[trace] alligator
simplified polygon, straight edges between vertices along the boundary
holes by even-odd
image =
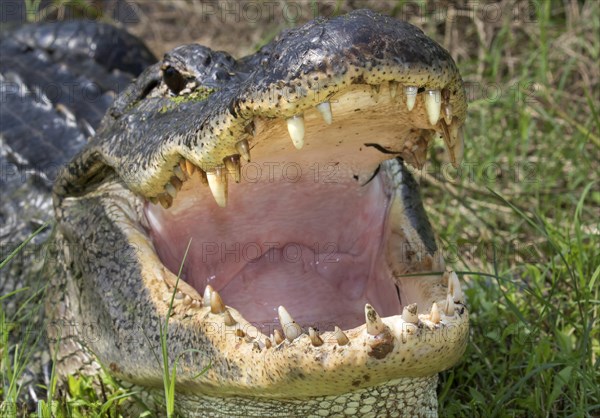
[[[437,374],[459,361],[468,339],[468,313],[458,276],[445,262],[425,212],[410,167],[422,167],[430,143],[441,136],[453,165],[461,162],[467,105],[463,81],[450,54],[413,25],[362,9],[343,16],[316,20],[286,31],[252,55],[237,60],[225,53],[194,44],[178,47],[144,70],[115,100],[98,126],[88,128],[93,137],[59,170],[52,192],[55,221],[43,274],[47,284],[45,313],[52,355],[59,375],[109,373],[125,385],[140,387],[158,400],[163,390],[162,346],[170,366],[176,365],[176,405],[184,416],[437,416]]]

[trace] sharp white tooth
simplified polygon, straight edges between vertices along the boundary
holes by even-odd
[[[425,96],[425,106],[429,121],[431,125],[436,125],[439,120],[440,115],[441,111],[441,94],[440,90],[427,90]]]
[[[211,313],[215,314],[224,313],[226,309],[225,304],[224,304],[222,299],[218,293],[219,292],[213,291],[210,298]]]
[[[295,322],[291,316],[283,306],[278,306],[278,317],[284,333],[287,339],[291,342],[302,334],[302,328]]]
[[[412,323],[414,324],[418,324],[418,308],[416,303],[413,303],[403,308],[402,317],[402,319],[406,322]]]
[[[224,324],[227,326],[234,326],[237,322],[233,317],[228,309],[225,309],[224,313],[223,314]]]
[[[459,279],[457,275],[454,271],[451,271],[450,274],[449,278],[451,285],[451,287],[449,284],[449,288],[451,291],[453,296],[453,300],[457,303],[464,303],[464,295],[462,291]]]
[[[406,88],[405,86],[406,103],[408,111],[411,112],[415,105],[418,89],[416,86],[407,86]]]
[[[453,296],[450,294],[448,294],[447,297],[446,301],[445,314],[447,316],[454,316],[455,310],[455,305],[453,300]]]
[[[439,310],[437,303],[434,302],[432,305],[430,313],[430,320],[434,323],[436,324],[440,322],[441,318]]]
[[[381,334],[385,330],[385,326],[383,322],[380,317],[375,310],[370,304],[366,304],[365,307],[366,329],[368,334],[375,336]]]
[[[462,127],[457,129],[455,143],[451,146],[449,150],[452,164],[456,169],[461,163],[463,158],[464,150],[464,140]]]
[[[345,333],[338,327],[336,325],[334,328],[334,335],[338,344],[338,345],[343,346],[348,344],[349,340]]]
[[[443,115],[445,121],[447,125],[450,125],[452,121],[453,113],[452,106],[450,103],[446,103],[443,107],[444,112]]]
[[[389,91],[390,97],[393,101],[396,98],[397,94],[398,82],[394,81],[389,81]]]
[[[175,198],[177,194],[177,190],[176,189],[171,183],[167,183],[165,186],[165,191],[173,198]]]
[[[287,119],[287,125],[288,131],[294,145],[297,149],[301,149],[304,145],[305,128],[303,116],[299,115]]]
[[[330,103],[329,101],[318,104],[316,107],[317,109],[321,114],[326,124],[329,125],[332,123],[332,113]]]
[[[218,167],[212,172],[207,172],[207,178],[209,187],[218,206],[222,207],[226,207],[227,203],[228,191],[228,185],[227,178],[222,167]]]
[[[323,341],[319,335],[318,331],[317,331],[311,327],[310,326],[308,330],[309,332],[309,336],[311,341],[313,345],[317,347],[323,345]]]
[[[273,339],[274,339],[276,345],[277,345],[281,344],[284,340],[284,338],[281,333],[278,329],[275,329],[274,331],[274,335]]]
[[[248,141],[245,139],[238,141],[235,146],[236,149],[239,154],[248,162],[250,162],[250,150]]]
[[[210,306],[211,302],[211,295],[214,290],[211,285],[207,285],[204,292],[203,297],[203,305],[206,306]]]

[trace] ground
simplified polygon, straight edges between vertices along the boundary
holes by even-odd
[[[241,56],[268,41],[282,29],[302,23],[317,15],[327,16],[358,7],[370,7],[418,25],[451,52],[467,84],[470,105],[465,134],[465,158],[458,170],[450,166],[441,144],[432,148],[429,163],[417,173],[433,227],[439,233],[447,261],[463,274],[471,317],[471,341],[460,364],[442,374],[439,390],[441,416],[598,416],[600,412],[600,342],[599,310],[600,290],[600,67],[600,5],[596,0],[551,2],[506,1],[412,2],[391,1],[255,2],[134,1],[128,2],[79,0],[79,13],[89,17],[102,13],[105,19],[117,20],[146,41],[158,56],[176,45],[194,41]],[[84,413],[100,413],[102,405],[118,416],[118,390],[106,400],[94,398],[86,388],[86,382],[73,382],[71,401],[61,400],[62,409]],[[50,18],[68,17],[70,12],[55,1]],[[4,377],[0,393],[5,397],[10,382]]]

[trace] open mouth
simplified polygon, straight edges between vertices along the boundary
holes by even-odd
[[[467,107],[463,82],[449,54],[413,26],[361,10],[349,16],[314,22],[285,34],[253,55],[239,60],[197,45],[182,46],[169,53],[162,62],[148,69],[115,102],[90,145],[62,173],[55,186],[55,201],[64,231],[85,243],[97,241],[96,232],[69,227],[82,216],[89,225],[96,215],[107,219],[108,243],[89,251],[133,254],[134,262],[125,264],[127,287],[121,285],[122,274],[88,256],[95,268],[84,274],[89,310],[111,318],[111,329],[121,333],[122,318],[141,321],[148,334],[169,314],[168,347],[172,361],[178,362],[177,390],[214,396],[311,397],[335,395],[420,377],[432,392],[436,373],[454,365],[464,351],[468,333],[468,314],[457,275],[446,268],[408,166],[421,167],[433,137],[442,136],[452,164],[460,163],[463,147],[461,132]],[[110,351],[102,341],[92,346],[101,361],[120,371],[136,367],[136,376],[114,372],[128,381],[159,386],[164,382],[153,353],[133,345]],[[113,304],[96,307],[97,293],[111,292]],[[127,340],[116,334],[112,340],[125,345]],[[153,332],[154,342],[163,334]]]
[[[332,96],[328,101],[287,120],[255,117],[245,160],[226,167],[210,183],[207,178],[213,170],[182,163],[177,171],[183,174],[167,188],[170,198],[165,208],[158,204],[147,204],[146,211],[150,233],[161,262],[175,274],[182,268],[181,278],[210,301],[210,293],[216,291],[224,303],[233,307],[248,321],[268,336],[279,328],[286,337],[293,337],[299,329],[317,331],[351,330],[365,323],[365,305],[372,306],[380,316],[391,317],[410,307],[405,316],[424,314],[434,322],[439,322],[439,315],[431,312],[433,303],[431,287],[425,293],[421,273],[444,271],[429,224],[421,208],[417,188],[401,158],[418,165],[423,161],[429,142],[437,130],[446,135],[452,159],[460,160],[461,141],[456,130],[451,138],[452,114],[439,91],[428,91],[392,82],[379,85],[356,84]],[[463,302],[459,284],[451,301]],[[445,303],[444,312],[454,310]],[[297,326],[286,326],[292,320]]]

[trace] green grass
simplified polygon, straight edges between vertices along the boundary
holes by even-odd
[[[538,2],[528,18],[516,19],[509,13],[494,22],[476,22],[476,14],[458,21],[460,36],[436,19],[414,20],[436,40],[452,39],[447,48],[453,53],[469,86],[471,102],[465,132],[465,161],[459,172],[449,169],[440,143],[431,152],[432,163],[420,177],[426,205],[434,228],[440,235],[449,263],[462,273],[470,312],[471,338],[463,358],[457,366],[441,374],[439,394],[441,416],[492,417],[600,417],[600,323],[600,177],[600,71],[597,64],[600,58],[600,6],[593,0],[574,2]],[[98,414],[103,410],[117,417],[120,413],[118,407],[126,392],[113,383],[107,383],[107,399],[98,399],[88,380],[69,382],[70,400],[60,398],[59,403],[75,416]],[[20,366],[2,361],[2,372],[12,377]],[[501,2],[502,10],[511,10],[509,2]],[[3,395],[15,392],[6,383]],[[403,10],[401,1],[391,10]],[[171,387],[171,380],[165,380],[165,388]]]

